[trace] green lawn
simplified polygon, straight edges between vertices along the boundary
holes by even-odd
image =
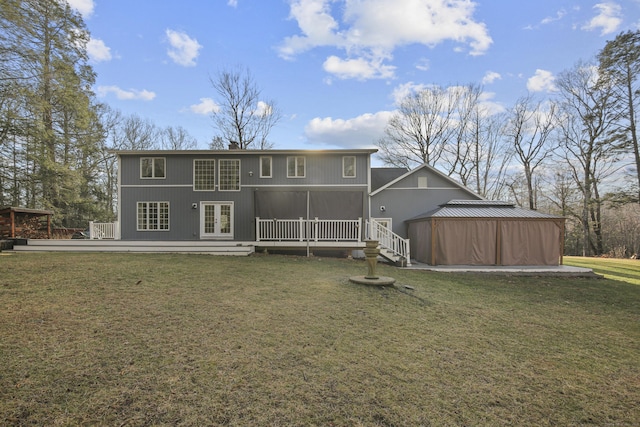
[[[594,272],[602,275],[608,279],[627,282],[636,285],[640,285],[640,260],[605,258],[581,257],[566,256],[564,259],[564,264],[573,266],[591,268]]]
[[[105,425],[118,426],[287,425],[360,426],[587,426],[640,426],[640,287],[617,280],[453,274],[405,270],[380,265],[379,274],[397,278],[396,288],[378,288],[352,284],[347,277],[366,273],[365,263],[357,260],[256,255],[242,258],[199,255],[141,254],[0,253],[0,425]]]

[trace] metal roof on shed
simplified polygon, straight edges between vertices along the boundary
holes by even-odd
[[[509,202],[482,200],[451,200],[438,208],[422,214],[408,220],[413,221],[432,218],[480,218],[531,219],[562,219],[563,217],[520,208]]]

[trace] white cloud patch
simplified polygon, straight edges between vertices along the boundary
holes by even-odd
[[[502,77],[499,73],[492,71],[488,71],[485,75],[482,80],[482,84],[490,84],[497,80],[503,79],[502,78]]]
[[[453,41],[465,47],[471,55],[481,55],[487,51],[492,42],[485,24],[472,19],[476,3],[470,0],[431,0],[427,1],[411,0],[290,0],[290,19],[297,21],[301,34],[287,37],[278,48],[280,56],[287,59],[314,48],[324,46],[334,47],[345,51],[346,57],[342,59],[332,56],[325,63],[325,69],[331,73],[335,71],[340,78],[387,78],[396,69],[382,63],[392,59],[393,51],[398,47],[417,44],[433,47],[446,41]],[[344,72],[344,68],[352,68],[350,72]]]
[[[191,112],[202,115],[208,115],[219,111],[220,109],[219,105],[211,98],[200,98],[200,103],[191,105],[189,108]]]
[[[199,52],[202,47],[195,38],[192,38],[184,32],[167,29],[166,31],[166,35],[169,45],[167,52],[168,56],[177,64],[187,67],[195,66],[197,57],[199,56]]]
[[[228,0],[227,5],[233,7],[237,7],[238,3],[238,1],[236,0]]]
[[[622,22],[622,9],[620,5],[614,2],[597,3],[593,8],[598,10],[598,14],[590,20],[587,24],[582,27],[582,29],[590,31],[600,29],[600,33],[602,36],[615,32],[620,26]]]
[[[336,56],[330,56],[323,64],[323,69],[341,79],[351,79],[351,78],[363,80],[375,78],[392,78],[396,67],[388,65],[384,65],[378,61],[369,61],[363,58],[351,59],[344,60]]]
[[[96,62],[108,61],[112,59],[111,49],[100,39],[91,38],[88,42],[86,48],[90,59]]]
[[[136,100],[151,101],[156,97],[156,93],[146,90],[138,90],[134,89],[124,90],[116,86],[99,86],[97,89],[97,94],[101,97],[105,97],[110,94],[114,94],[118,100]]]
[[[305,134],[310,144],[317,145],[329,145],[347,148],[369,148],[374,147],[378,140],[384,136],[384,130],[393,112],[383,111],[373,114],[367,113],[351,119],[315,118],[310,121],[305,128]]]
[[[539,69],[537,69],[534,75],[528,79],[527,84],[527,89],[532,92],[553,92],[557,91],[554,81],[555,81],[555,76],[550,71]]]
[[[74,9],[78,11],[84,18],[89,18],[93,13],[95,5],[93,0],[67,0],[68,4]]]

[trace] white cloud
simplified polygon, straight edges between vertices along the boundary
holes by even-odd
[[[85,18],[90,17],[93,13],[95,5],[93,0],[67,0],[68,4],[74,9],[75,9]]]
[[[480,55],[487,51],[492,42],[485,24],[474,21],[473,16],[476,3],[470,0],[362,0],[358,1],[342,0],[290,0],[290,18],[297,21],[301,34],[287,37],[279,47],[279,54],[288,60],[296,55],[316,47],[329,46],[346,51],[347,59],[338,60],[335,56],[328,58],[342,78],[378,78],[393,72],[394,68],[382,64],[390,59],[395,48],[418,43],[432,48],[445,41],[453,41],[465,47],[471,55]],[[344,66],[363,65],[363,61],[376,65],[378,72],[371,74],[371,67],[360,67],[361,73],[343,73]]]
[[[549,17],[545,17],[541,22],[542,25],[550,24],[550,23],[561,20],[567,13],[566,10],[562,9],[557,12],[555,17],[551,16]]]
[[[189,37],[186,33],[167,29],[166,32],[167,39],[170,45],[167,51],[168,56],[177,64],[187,67],[194,66],[196,65],[195,59],[199,56],[199,51],[202,47],[195,38]]]
[[[319,145],[330,145],[347,148],[369,148],[374,147],[379,139],[384,136],[384,130],[393,112],[382,111],[373,114],[369,113],[350,119],[332,119],[331,117],[321,118],[315,118],[310,121],[305,128],[305,134],[310,144]]]
[[[324,70],[333,75],[341,79],[346,79],[353,78],[362,80],[376,78],[392,78],[396,67],[388,65],[384,65],[379,62],[368,61],[363,58],[342,60],[336,56],[329,56],[323,65]]]
[[[395,88],[392,92],[391,96],[394,101],[394,105],[400,105],[403,100],[408,96],[414,93],[420,92],[430,86],[423,84],[416,84],[412,82],[408,82],[400,85]]]
[[[200,98],[200,103],[191,105],[189,108],[191,112],[202,115],[208,115],[219,111],[220,107],[216,104],[214,100],[210,98]]]
[[[424,71],[428,71],[430,68],[430,63],[429,59],[425,58],[421,58],[416,65],[416,68],[419,70]]]
[[[238,3],[238,1],[236,0],[228,0],[227,5],[233,7],[237,7]]]
[[[527,89],[532,92],[553,92],[558,91],[554,83],[555,77],[550,71],[539,69],[537,69],[534,75],[527,80]]]
[[[116,86],[99,86],[97,89],[98,96],[103,97],[107,96],[108,94],[112,93],[120,100],[139,100],[148,101],[152,100],[156,97],[156,93],[146,90],[138,90],[134,89],[124,90]]]
[[[99,39],[91,38],[88,42],[86,48],[90,59],[96,62],[108,61],[112,59],[110,48],[103,41]]]
[[[482,80],[482,84],[490,84],[497,80],[503,79],[502,78],[502,77],[499,73],[492,71],[488,71],[485,75]]]
[[[601,35],[606,35],[617,31],[622,22],[622,10],[621,6],[614,2],[597,3],[593,8],[598,10],[599,12],[596,16],[591,19],[588,24],[584,25],[582,29],[591,31],[600,28],[601,30]]]

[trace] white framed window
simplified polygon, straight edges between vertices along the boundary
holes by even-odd
[[[342,171],[343,178],[356,178],[356,160],[355,156],[342,156]]]
[[[219,159],[219,165],[218,188],[221,191],[240,191],[240,159]]]
[[[272,178],[272,157],[268,156],[261,156],[260,159],[260,178]]]
[[[169,231],[169,202],[137,202],[137,231]]]
[[[165,158],[159,157],[142,157],[140,160],[140,177],[143,179],[164,179],[166,176],[166,163]]]
[[[291,156],[287,158],[287,178],[304,178],[306,173],[305,168],[306,170],[306,158],[303,156]]]
[[[215,181],[216,161],[213,159],[194,159],[194,168],[193,187],[194,191],[215,191]]]

